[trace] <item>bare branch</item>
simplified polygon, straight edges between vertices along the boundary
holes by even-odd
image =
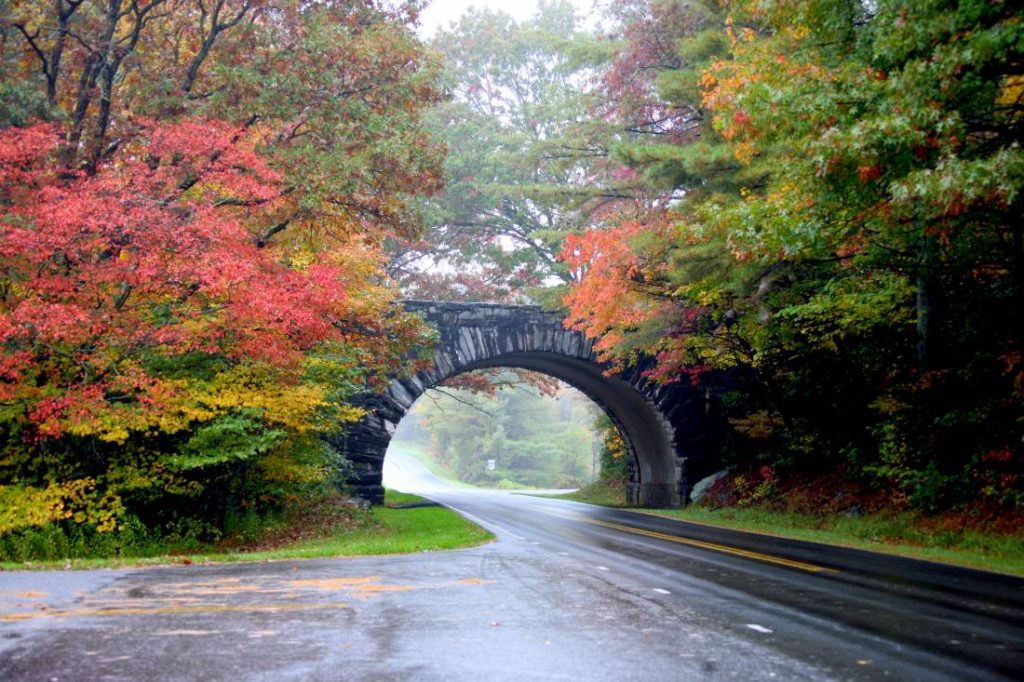
[[[29,33],[24,23],[14,23],[11,25],[19,31],[40,60],[44,76],[49,77],[49,69],[50,67],[48,59],[38,44],[36,40],[39,36],[39,30],[32,34]]]
[[[254,6],[249,0],[245,0],[235,15],[222,22],[219,17],[225,4],[225,0],[217,0],[210,13],[208,13],[204,3],[200,2],[201,13],[200,30],[204,36],[201,46],[191,61],[181,84],[181,91],[186,94],[190,93],[199,74],[200,69],[221,34],[229,30],[239,24]],[[210,20],[210,27],[208,33],[205,29],[207,16]]]
[[[496,418],[496,415],[484,409],[478,405],[461,397],[455,393],[447,390],[441,386],[433,386],[428,393],[428,397],[431,391],[435,391],[442,394],[487,416],[491,418]]]

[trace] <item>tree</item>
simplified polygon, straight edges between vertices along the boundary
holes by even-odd
[[[394,266],[412,290],[433,296],[517,301],[541,295],[540,286],[573,278],[555,259],[565,235],[579,230],[594,212],[626,195],[614,183],[608,163],[608,126],[593,113],[595,102],[587,84],[594,74],[594,57],[583,53],[593,42],[580,27],[571,2],[543,2],[533,18],[520,24],[501,12],[469,11],[451,31],[439,34],[434,43],[444,58],[450,100],[430,112],[431,126],[448,147],[444,191],[426,203],[423,220],[432,228],[412,250],[407,243]],[[451,273],[424,277],[413,265],[425,257],[449,266]]]
[[[6,17],[1,68],[17,87],[5,104],[11,126],[0,130],[0,263],[0,437],[5,455],[0,460],[1,532],[70,519],[112,531],[134,516],[155,527],[188,517],[220,526],[231,511],[294,501],[301,490],[334,481],[341,463],[318,436],[362,416],[344,398],[402,365],[428,339],[420,322],[394,307],[395,291],[384,276],[381,245],[387,236],[416,230],[407,187],[432,189],[440,153],[419,126],[419,112],[435,98],[431,66],[408,26],[414,10],[368,2],[280,2],[161,0],[87,3],[64,0],[47,5],[13,2]],[[57,123],[28,123],[39,98]],[[21,97],[35,86],[43,98]]]
[[[1020,105],[1011,92],[1021,62],[1019,12],[1004,3],[879,3],[870,14],[858,3],[818,2],[796,9],[779,4],[736,14],[749,27],[737,31],[733,60],[709,72],[706,103],[714,109],[717,127],[736,142],[739,157],[771,156],[781,161],[771,183],[721,215],[737,249],[750,254],[776,253],[798,262],[837,261],[803,304],[782,311],[795,327],[812,330],[811,337],[841,343],[870,328],[905,328],[912,309],[913,336],[892,359],[902,370],[890,373],[873,405],[886,416],[872,426],[882,462],[876,471],[927,506],[942,506],[959,497],[966,479],[979,488],[994,455],[1019,446],[1019,428],[1011,426],[1019,413],[1020,333],[1022,320],[1020,190],[1022,184]],[[997,486],[992,497],[1006,497]]]
[[[700,73],[729,50],[724,34],[725,18],[708,2],[615,2],[612,14],[620,20],[620,41],[601,82],[607,114],[633,133],[613,147],[614,156],[633,169],[648,191],[636,193],[643,200],[621,205],[581,234],[568,239],[560,257],[578,277],[564,300],[570,310],[566,323],[594,338],[603,359],[624,362],[646,353],[660,360],[652,375],[670,381],[710,364],[734,366],[746,362],[744,344],[734,337],[732,326],[724,323],[757,275],[752,264],[737,262],[727,251],[725,232],[700,219],[701,207],[735,197],[742,187],[763,181],[765,170],[759,166],[745,167],[734,158],[726,141],[711,125],[701,103]]]

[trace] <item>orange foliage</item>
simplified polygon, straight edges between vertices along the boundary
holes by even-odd
[[[633,326],[649,320],[660,310],[663,304],[650,298],[643,290],[644,281],[654,277],[662,264],[647,264],[638,256],[634,241],[637,237],[657,235],[666,228],[664,224],[653,224],[637,221],[626,221],[612,226],[590,229],[582,235],[569,235],[559,259],[582,276],[566,295],[565,301],[570,311],[565,323],[567,327],[585,333],[588,337],[598,339],[595,348],[604,359],[610,359],[620,338],[617,329]]]

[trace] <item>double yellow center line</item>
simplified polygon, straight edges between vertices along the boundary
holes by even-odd
[[[731,555],[757,561],[815,573],[838,573],[838,570],[824,566],[785,558],[730,546],[683,537],[668,534],[590,518],[574,514],[570,515],[552,512],[548,512],[556,515],[628,533]]]

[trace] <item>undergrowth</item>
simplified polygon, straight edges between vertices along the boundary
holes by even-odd
[[[86,525],[52,525],[0,537],[0,568],[91,568],[142,564],[228,562],[388,554],[451,549],[478,545],[493,538],[491,534],[446,508],[430,507],[403,509],[382,508],[364,509],[347,504],[339,497],[320,499],[288,514],[260,515],[249,513],[230,520],[223,536],[215,540],[155,533],[133,523],[112,532],[101,533]],[[415,496],[388,493],[388,501],[410,500]]]

